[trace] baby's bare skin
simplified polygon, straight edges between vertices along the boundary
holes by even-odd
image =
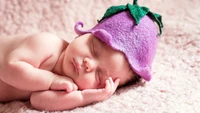
[[[67,46],[67,42],[62,40],[63,39],[55,38],[56,36],[46,33],[39,33],[41,34],[29,35],[12,36],[2,37],[0,39],[0,46],[1,44],[0,53],[1,53],[0,60],[0,96],[0,102],[16,100],[25,100],[29,99],[32,91],[47,90],[48,90],[54,77],[52,73],[45,72],[50,75],[47,76],[42,76],[47,80],[36,81],[34,84],[34,79],[30,81],[23,81],[20,76],[18,78],[17,71],[15,74],[10,72],[16,70],[10,70],[9,66],[11,66],[7,64],[13,61],[13,62],[19,60],[24,60],[29,63],[36,68],[44,70],[52,71],[52,70],[56,63],[58,58],[61,53]],[[55,47],[57,48],[50,49],[51,45],[52,47],[52,41]],[[24,67],[24,71],[29,68]],[[9,77],[13,77],[13,79],[9,79]],[[41,56],[38,55],[42,52]],[[46,41],[49,41],[49,43],[46,43]],[[47,44],[44,46],[41,44]],[[34,44],[34,43],[38,43],[39,44]],[[28,48],[26,51],[26,47]],[[33,55],[36,54],[37,56]],[[22,54],[17,54],[20,53]],[[31,65],[26,65],[29,66]],[[30,72],[32,71],[31,69]]]
[[[54,111],[52,110],[59,110],[72,109],[76,107],[83,106],[90,104],[94,102],[102,101],[110,97],[114,93],[118,86],[120,81],[119,76],[125,82],[129,77],[127,65],[125,61],[125,57],[120,52],[110,49],[104,49],[104,51],[100,57],[100,62],[104,62],[104,60],[111,61],[110,65],[103,63],[99,64],[108,66],[107,70],[114,74],[109,76],[101,75],[102,77],[95,79],[98,76],[94,73],[96,67],[91,61],[97,60],[91,53],[91,46],[92,42],[91,39],[95,39],[98,46],[104,46],[90,34],[82,36],[72,44],[70,49],[67,49],[69,44],[62,39],[56,36],[49,33],[40,33],[32,35],[25,35],[9,37],[0,37],[0,44],[1,45],[0,52],[1,53],[0,60],[0,102],[5,102],[17,100],[30,100],[32,106],[37,109]],[[68,61],[70,58],[70,54],[74,54],[75,52],[76,54],[74,58],[78,61],[84,61],[79,68],[80,75],[76,75],[77,73],[74,68],[74,64]],[[103,87],[95,83],[97,82],[101,83],[100,80],[101,78]],[[80,49],[76,44],[80,45],[82,42],[82,48]],[[71,73],[72,71],[72,75],[70,76],[66,73]],[[119,64],[120,65],[115,65],[117,60]],[[118,61],[119,58],[121,58],[121,62]],[[127,74],[127,77],[122,76]],[[68,51],[73,50],[71,53]],[[83,52],[84,54],[80,53]]]
[[[26,99],[30,97],[30,93],[29,91],[25,91],[19,90],[5,83],[0,79],[0,101],[6,101],[18,99]],[[15,47],[19,45],[25,40],[26,36],[20,35],[22,36],[16,36],[12,37],[7,36],[3,37],[0,38],[0,46],[1,44],[0,53],[1,53],[0,58],[0,69],[1,69],[3,65],[4,59],[5,58],[9,51],[13,50],[13,48],[17,48]],[[15,40],[17,38],[20,40]],[[10,46],[11,44],[12,46],[12,47]],[[1,72],[0,75],[1,77]]]

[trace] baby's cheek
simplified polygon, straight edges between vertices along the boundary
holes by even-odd
[[[105,88],[106,84],[105,85],[105,81],[103,82],[102,83],[98,85],[98,89]]]

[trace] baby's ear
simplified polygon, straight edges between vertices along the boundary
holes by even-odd
[[[108,45],[110,45],[110,41],[112,40],[112,35],[105,30],[103,29],[98,29],[91,32],[91,33],[99,39]]]

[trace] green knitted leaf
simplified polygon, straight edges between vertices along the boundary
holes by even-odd
[[[135,5],[127,4],[127,6],[131,14],[134,18],[136,22],[136,24],[139,24],[139,22],[143,16],[145,16],[149,11],[149,9],[145,7],[141,7],[137,5]]]
[[[106,18],[108,18],[118,13],[125,11],[129,11],[132,16],[135,20],[136,21],[136,25],[138,25],[140,21],[143,16],[147,15],[152,19],[158,24],[160,33],[158,35],[160,36],[162,33],[163,24],[162,23],[162,19],[161,15],[154,13],[149,10],[149,8],[145,7],[140,7],[137,2],[137,0],[134,0],[133,3],[133,5],[129,4],[125,5],[127,6],[123,5],[117,6],[113,6],[107,9],[107,10],[101,20],[98,20],[98,22],[100,22]]]
[[[102,21],[104,19],[114,15],[117,13],[124,11],[128,8],[127,7],[123,5],[119,5],[121,6],[113,6],[107,9],[107,10],[102,19],[101,18],[98,22]]]
[[[151,12],[150,11],[147,15],[151,18],[158,24],[160,33],[158,35],[160,36],[162,33],[162,28],[164,27],[162,21],[162,16],[158,14]]]

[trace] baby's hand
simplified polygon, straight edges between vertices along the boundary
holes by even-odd
[[[70,92],[78,89],[77,85],[75,84],[71,78],[64,76],[56,75],[52,82],[51,86],[50,87],[51,90],[65,90],[66,92]]]
[[[110,76],[108,80],[106,80],[106,84],[105,88],[101,89],[87,89],[82,91],[82,95],[83,95],[85,101],[87,101],[86,103],[96,102],[105,100],[111,96],[116,90],[119,84],[120,79],[116,79],[114,83],[112,79]]]

